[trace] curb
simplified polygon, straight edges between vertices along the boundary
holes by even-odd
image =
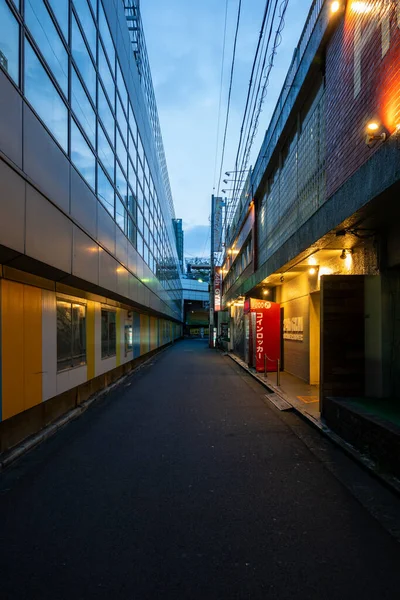
[[[306,411],[302,411],[299,407],[293,405],[287,395],[277,386],[269,382],[265,381],[254,373],[239,359],[227,351],[224,355],[230,358],[264,387],[271,390],[292,406],[294,411],[322,434],[329,438],[334,444],[343,450],[345,454],[351,458],[389,489],[400,497],[400,481],[396,478],[388,474],[382,473],[378,470],[375,463],[372,459],[358,451],[357,449],[335,433],[323,423],[318,421]],[[276,407],[268,400],[269,405]]]
[[[78,418],[90,408],[95,403],[125,381],[129,377],[134,373],[139,371],[163,352],[171,346],[167,346],[158,353],[152,356],[125,375],[102,390],[97,394],[91,397],[76,408],[69,411],[37,433],[27,439],[6,453],[3,459],[0,455],[0,473],[21,457],[49,438],[53,436],[62,428],[72,421]]]

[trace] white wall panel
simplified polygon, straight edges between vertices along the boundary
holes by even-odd
[[[119,261],[126,266],[128,266],[128,239],[120,229],[116,226],[116,256]]]
[[[74,224],[73,229],[73,255],[72,274],[82,279],[98,285],[99,281],[99,245],[77,227]]]
[[[101,305],[98,303],[96,303],[95,310],[95,376],[98,376],[112,369],[116,368],[116,356],[104,359],[101,358]]]
[[[73,219],[78,223],[91,235],[95,238],[97,231],[97,210],[98,202],[96,197],[73,167],[71,167],[71,200],[70,213]]]
[[[57,374],[57,394],[60,394],[66,391],[84,383],[87,381],[87,366],[86,365],[64,371]]]
[[[106,252],[100,248],[99,253],[99,285],[109,290],[116,292],[117,290],[117,270],[120,266],[118,262],[111,256]]]
[[[2,71],[0,71],[0,130],[1,150],[20,168],[22,168],[22,99],[20,95]]]
[[[72,261],[72,222],[46,199],[31,186],[27,183],[26,198],[26,254],[45,263],[68,273],[71,273]]]
[[[98,203],[97,214],[97,240],[115,256],[116,225],[115,223],[110,215],[103,206]]]
[[[24,170],[26,173],[52,201],[68,214],[69,210],[70,182],[70,165],[69,161],[62,151],[27,105],[25,104],[23,109],[24,123],[24,141],[23,152]]]
[[[53,291],[42,290],[42,384],[42,400],[45,401],[57,395],[57,327],[56,304],[56,295]]]

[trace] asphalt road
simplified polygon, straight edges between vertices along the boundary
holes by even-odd
[[[225,599],[301,599],[370,600],[400,598],[400,545],[332,472],[343,458],[340,450],[323,446],[330,459],[322,460],[313,450],[320,436],[293,413],[280,413],[263,401],[265,391],[232,361],[211,350],[202,341],[188,341],[177,344],[154,359],[153,364],[136,373],[79,418],[0,475],[0,599],[54,600],[105,599],[175,599],[202,600]],[[348,458],[349,480],[357,476],[357,467]],[[373,498],[379,484],[371,480],[369,494]]]

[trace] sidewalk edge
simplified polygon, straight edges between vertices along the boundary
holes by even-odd
[[[326,425],[316,419],[305,410],[301,410],[298,406],[293,405],[288,396],[277,386],[269,381],[265,381],[250,370],[248,366],[235,356],[228,352],[223,354],[229,357],[239,366],[257,381],[266,388],[271,390],[278,395],[292,406],[294,411],[322,434],[329,438],[335,445],[339,447],[350,457],[393,492],[400,496],[400,481],[388,474],[383,473],[378,470],[374,461],[370,458],[362,453],[335,433]],[[271,407],[276,407],[267,399]]]

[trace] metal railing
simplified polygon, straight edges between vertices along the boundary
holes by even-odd
[[[277,368],[276,372],[277,378],[277,386],[280,386],[280,359],[272,359],[265,354],[264,355],[264,378],[267,379],[267,361],[269,361],[275,363],[276,361]]]

